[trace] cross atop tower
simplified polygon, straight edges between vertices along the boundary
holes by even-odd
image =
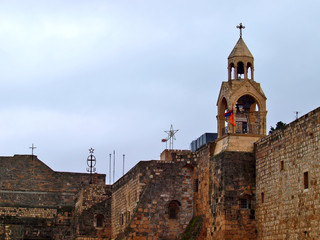
[[[241,23],[237,26],[236,27],[240,29],[240,38],[242,38],[242,29],[245,29],[245,26],[241,25],[243,24]]]

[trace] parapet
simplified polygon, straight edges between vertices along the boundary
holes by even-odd
[[[171,161],[175,160],[174,155],[180,155],[189,154],[192,152],[189,150],[177,150],[165,149],[160,155],[160,160]]]

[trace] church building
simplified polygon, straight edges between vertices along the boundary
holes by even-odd
[[[106,184],[104,174],[94,174],[89,182],[89,174],[54,171],[33,155],[15,155],[11,157],[0,157],[0,239],[11,239],[69,239],[86,240],[99,239],[174,240],[178,239],[211,240],[263,240],[286,239],[320,239],[320,108],[315,109],[279,130],[267,135],[267,120],[266,97],[259,82],[256,81],[254,74],[254,58],[242,37],[243,24],[239,24],[240,37],[227,59],[228,78],[222,82],[217,101],[217,134],[205,134],[191,143],[191,150],[179,150],[167,149],[162,152],[159,160],[141,161],[111,186]]]

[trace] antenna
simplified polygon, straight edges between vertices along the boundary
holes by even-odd
[[[111,161],[112,157],[112,154],[109,154],[109,184],[111,184],[111,163],[112,159]]]
[[[123,173],[122,177],[124,175],[125,165],[125,154],[123,154]]]
[[[113,184],[115,181],[115,149],[113,152]]]

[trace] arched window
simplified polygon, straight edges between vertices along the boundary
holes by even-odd
[[[252,67],[251,63],[248,63],[247,66],[247,78],[251,80],[252,78]]]
[[[242,79],[244,76],[243,77],[244,73],[244,66],[243,62],[238,62],[237,67],[237,71],[238,77],[237,75],[238,79]]]
[[[168,211],[169,219],[177,219],[178,217],[178,216],[180,209],[180,205],[182,205],[178,202],[179,201],[173,200],[169,203],[168,207]]]
[[[102,214],[98,214],[96,217],[96,227],[98,228],[103,227],[104,217]]]
[[[231,63],[229,67],[229,80],[231,80],[235,79],[235,67],[233,63]]]

